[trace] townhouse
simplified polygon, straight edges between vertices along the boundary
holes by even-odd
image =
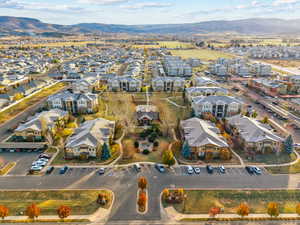
[[[188,77],[192,76],[192,67],[184,61],[179,57],[175,56],[165,56],[163,60],[163,66],[167,76],[184,77]]]
[[[131,77],[132,76],[118,76],[120,77],[115,77],[111,79],[109,79],[107,84],[108,86],[108,90],[111,91],[120,91],[133,92],[137,92],[141,91],[142,83],[142,82],[140,79]]]
[[[185,79],[184,79],[180,77],[157,77],[153,79],[152,78],[151,86],[153,91],[156,92],[171,92],[175,91],[175,92],[179,91],[183,91],[185,86]]]

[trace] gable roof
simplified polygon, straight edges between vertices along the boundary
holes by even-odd
[[[228,145],[224,138],[220,135],[220,132],[218,128],[213,124],[207,121],[206,121],[195,117],[187,120],[181,121],[181,126],[184,132],[184,135],[187,142],[191,147],[198,147],[210,144],[219,147],[228,147]]]
[[[271,127],[256,120],[252,118],[244,116],[238,115],[228,118],[228,120],[229,124],[237,128],[239,132],[243,139],[247,142],[258,142],[266,140],[271,140],[277,142],[282,142],[283,138],[277,135],[273,132],[271,131]]]
[[[108,142],[110,137],[113,133],[114,131],[115,123],[114,121],[110,121],[102,118],[97,118],[97,119],[84,122],[79,128],[75,129],[75,130],[74,134],[67,139],[66,143],[66,147],[71,148],[77,147],[83,145],[91,146],[92,147],[97,147],[100,143],[101,145],[105,142]]]

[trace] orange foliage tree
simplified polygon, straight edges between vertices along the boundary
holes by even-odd
[[[138,205],[141,209],[145,209],[146,204],[147,200],[146,193],[144,192],[140,192],[137,204],[138,204]]]
[[[71,212],[71,208],[67,206],[61,205],[63,206],[61,206],[57,209],[57,213],[59,217],[59,218],[64,219],[68,217],[69,215],[70,217]]]
[[[31,204],[31,205],[27,207],[26,211],[26,215],[31,219],[38,218],[38,217],[40,214],[41,210],[40,208],[35,205],[37,204]]]
[[[148,185],[147,179],[144,177],[140,177],[138,181],[138,187],[143,190],[147,188],[147,183]]]
[[[218,214],[220,214],[221,210],[219,207],[211,207],[209,211],[209,215],[213,217],[214,217]]]
[[[4,218],[8,216],[9,212],[9,209],[7,207],[0,205],[0,216],[4,221]]]
[[[298,203],[296,207],[296,212],[299,216],[300,214],[300,203]]]
[[[241,216],[242,217],[247,216],[249,215],[249,211],[250,211],[249,207],[247,203],[241,203],[237,209],[237,214]]]

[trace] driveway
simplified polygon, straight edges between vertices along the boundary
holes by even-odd
[[[26,175],[28,171],[31,166],[32,162],[37,158],[40,153],[34,152],[1,152],[0,155],[0,162],[13,162],[13,161],[17,163],[13,169],[7,174],[9,175]]]

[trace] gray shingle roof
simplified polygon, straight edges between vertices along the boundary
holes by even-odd
[[[184,132],[184,135],[186,140],[191,147],[198,147],[210,144],[214,145],[218,147],[228,147],[228,145],[225,140],[220,134],[220,132],[218,128],[213,124],[209,122],[195,117],[184,121],[181,121],[181,126]]]

